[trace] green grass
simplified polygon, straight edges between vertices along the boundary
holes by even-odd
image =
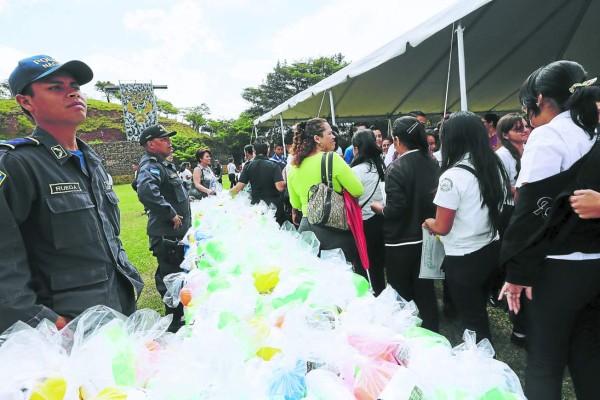
[[[129,184],[124,184],[120,185],[115,185],[114,189],[120,201],[119,205],[121,213],[121,238],[130,260],[142,275],[145,285],[138,303],[138,308],[150,308],[164,314],[164,306],[155,286],[154,279],[154,275],[157,265],[156,259],[148,249],[149,245],[148,237],[146,231],[147,216],[143,212],[143,206],[139,201],[136,193]]]
[[[148,238],[146,234],[147,217],[143,213],[143,208],[135,193],[129,184],[115,185],[115,191],[120,199],[121,219],[121,237],[130,260],[138,268],[146,284],[137,308],[150,308],[164,314],[164,306],[155,288],[154,279],[154,272],[156,268],[156,260],[148,249]],[[507,313],[498,308],[488,307],[496,357],[510,366],[520,379],[523,385],[524,371],[526,363],[526,351],[515,346],[509,341],[512,328]],[[463,330],[458,319],[448,319],[440,312],[440,333],[450,340],[454,346],[462,343]],[[575,396],[571,380],[567,377],[563,384],[563,399],[574,400]],[[436,281],[436,290],[438,295],[439,309],[442,310],[441,281]],[[223,186],[228,189],[229,185],[228,176],[223,175]]]

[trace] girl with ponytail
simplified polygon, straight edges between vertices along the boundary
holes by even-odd
[[[527,335],[528,362],[525,374],[525,394],[529,400],[545,399],[560,399],[564,369],[568,366],[577,397],[581,399],[597,398],[600,390],[600,353],[599,334],[600,309],[597,305],[600,294],[600,224],[597,219],[585,220],[573,212],[568,198],[577,188],[600,190],[600,175],[597,170],[600,160],[600,148],[596,143],[598,116],[596,101],[599,89],[595,84],[596,78],[590,79],[582,66],[576,62],[563,60],[551,63],[533,72],[525,81],[518,96],[534,130],[529,137],[521,161],[521,169],[515,186],[518,194],[514,214],[503,238],[501,260],[507,271],[506,281],[499,296],[506,296],[510,310],[519,313],[526,294],[528,299],[527,312],[530,317]]]
[[[437,161],[429,153],[429,148],[425,126],[414,117],[408,116],[395,119],[392,128],[392,134],[394,149],[400,156],[387,167],[385,174],[386,203],[375,202],[370,206],[374,212],[383,216],[383,240],[385,244],[385,268],[388,282],[405,300],[414,300],[418,308],[423,327],[436,332],[439,331],[439,318],[433,280],[419,278],[423,232],[421,226],[424,219],[435,216],[435,208],[433,201],[439,168]]]

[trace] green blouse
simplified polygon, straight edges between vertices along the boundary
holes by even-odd
[[[324,152],[319,152],[314,155],[305,158],[299,167],[292,165],[288,175],[288,188],[291,204],[296,209],[301,209],[303,213],[306,213],[306,206],[308,202],[308,195],[310,187],[321,182],[321,159]],[[342,188],[346,189],[353,197],[358,197],[362,194],[364,189],[362,184],[356,175],[346,163],[343,158],[334,153],[333,161],[332,176],[334,190],[339,193],[342,193]]]

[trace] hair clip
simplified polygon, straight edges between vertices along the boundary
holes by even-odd
[[[569,91],[572,95],[578,87],[585,87],[593,85],[597,80],[596,76],[595,78],[590,79],[580,83],[576,83],[572,85],[569,89]]]
[[[409,129],[408,127],[407,134],[411,134],[412,132],[420,123],[418,120],[417,122],[415,122]]]

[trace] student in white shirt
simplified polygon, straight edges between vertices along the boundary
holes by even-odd
[[[229,158],[227,168],[228,177],[230,182],[230,189],[234,187],[237,182],[236,176],[237,170],[237,169],[234,163],[234,159],[233,158]]]
[[[182,179],[184,186],[189,193],[192,184],[192,180],[193,174],[191,170],[191,165],[189,162],[185,162],[181,164],[180,169],[178,174],[181,179]]]
[[[529,125],[523,116],[518,113],[509,113],[500,118],[496,125],[496,133],[499,138],[501,146],[496,150],[496,154],[502,162],[508,174],[511,190],[503,206],[501,214],[501,224],[499,228],[499,232],[501,240],[507,227],[514,210],[514,196],[516,192],[516,183],[521,167],[521,158],[524,150],[524,146],[527,141],[531,131]],[[526,322],[525,315],[522,311],[520,314],[511,313],[510,317],[513,324],[513,331],[509,339],[517,346],[524,347],[526,343]],[[492,280],[490,290],[490,303],[493,305],[499,305],[497,297],[505,279],[505,273],[504,269],[499,267]]]
[[[525,375],[525,394],[528,399],[560,399],[565,366],[568,367],[578,399],[596,399],[600,390],[600,308],[597,304],[600,297],[600,230],[598,221],[582,220],[572,210],[568,199],[575,189],[600,190],[600,177],[597,171],[600,148],[596,145],[598,116],[595,102],[600,88],[593,85],[597,79],[587,79],[587,74],[581,65],[575,62],[562,60],[554,62],[538,69],[529,76],[521,88],[520,100],[534,129],[529,138],[521,160],[521,169],[516,185],[518,194],[513,217],[503,240],[502,257],[507,268],[507,281],[500,294],[506,296],[510,309],[519,313],[523,291],[531,301],[528,305],[530,320],[528,327],[528,360]]]
[[[384,182],[384,166],[381,157],[381,151],[377,145],[376,137],[370,129],[359,130],[353,137],[352,142],[354,155],[351,165],[351,169],[363,184],[364,190],[358,201],[362,213],[363,225],[367,248],[370,267],[369,268],[372,286],[375,295],[379,295],[385,288],[384,257],[385,249],[383,235],[383,216],[374,213],[371,208],[372,202],[383,202],[383,197],[380,187],[380,182]],[[356,272],[367,278],[366,271],[357,267]]]
[[[477,341],[486,338],[492,340],[486,306],[490,276],[498,263],[500,249],[498,231],[500,220],[500,211],[508,192],[508,178],[501,162],[490,147],[487,132],[476,113],[461,111],[452,114],[445,122],[442,138],[442,157],[441,174],[434,202],[437,206],[436,217],[425,220],[422,226],[434,234],[440,234],[446,254],[442,267],[445,271],[450,297],[465,328],[476,332]]]

